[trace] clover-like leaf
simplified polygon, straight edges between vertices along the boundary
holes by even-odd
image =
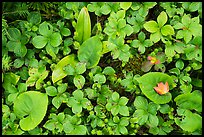
[[[174,88],[173,87],[173,80],[169,75],[159,72],[150,72],[146,74],[145,74],[136,80],[139,82],[139,85],[141,89],[145,96],[155,103],[158,104],[164,104],[170,102],[171,98],[172,98],[171,93],[168,92],[168,93],[161,95],[158,94],[154,89],[154,87],[156,87],[158,83],[163,82],[163,83],[168,82],[169,88],[170,89]]]
[[[25,92],[19,95],[15,101],[14,104],[13,109],[14,107],[14,112],[16,115],[16,116],[20,118],[20,126],[23,130],[28,131],[34,129],[43,119],[46,113],[48,104],[48,98],[46,94],[35,91],[27,91],[29,92]]]

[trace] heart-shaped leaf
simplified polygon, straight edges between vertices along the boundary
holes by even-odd
[[[173,87],[173,82],[172,78],[168,75],[160,72],[150,72],[146,74],[145,74],[139,78],[137,79],[139,83],[139,85],[141,89],[145,96],[155,103],[158,104],[164,104],[170,102],[171,98],[172,98],[171,93],[168,92],[168,93],[161,95],[158,94],[154,89],[154,87],[156,87],[158,83],[163,82],[163,83],[168,82],[169,88],[170,89],[174,88]]]
[[[48,104],[48,98],[46,94],[35,91],[29,91],[21,94],[17,97],[14,103],[13,109],[14,107],[14,112],[16,115],[16,116],[20,118],[20,126],[23,130],[28,131],[34,129],[43,119],[46,113]]]

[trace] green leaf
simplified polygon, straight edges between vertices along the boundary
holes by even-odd
[[[118,101],[120,96],[119,95],[117,92],[113,92],[112,95],[112,100],[116,102]]]
[[[78,89],[82,89],[85,83],[85,78],[81,75],[76,75],[74,78],[74,84],[77,88]]]
[[[171,109],[169,105],[167,104],[162,104],[164,105],[159,105],[161,106],[159,110],[162,114],[168,114],[166,113],[170,112]]]
[[[158,26],[157,22],[153,21],[149,21],[145,23],[144,26],[144,27],[148,32],[153,33],[157,32],[159,30],[159,26]]]
[[[75,90],[73,93],[74,98],[79,101],[83,99],[83,95],[84,95],[82,91],[80,90]]]
[[[30,13],[27,17],[28,22],[33,24],[34,25],[35,24],[36,25],[40,23],[41,21],[41,14],[38,12],[30,12]]]
[[[106,77],[102,74],[96,74],[94,77],[94,82],[98,82],[98,83],[102,84],[106,82]]]
[[[126,20],[124,19],[119,19],[118,22],[118,27],[117,25],[118,29],[121,29],[125,27],[126,25]]]
[[[157,43],[161,38],[161,33],[158,31],[155,33],[150,34],[150,40],[154,42],[155,43]]]
[[[76,65],[76,74],[83,74],[86,70],[86,63],[78,62]]]
[[[68,134],[74,130],[74,125],[71,124],[70,121],[65,121],[63,124],[63,128],[66,134]]]
[[[52,96],[56,96],[58,92],[57,93],[57,89],[53,86],[49,86],[45,88],[45,90],[47,94],[47,95]]]
[[[81,44],[86,41],[86,40],[90,38],[91,34],[91,22],[90,18],[89,13],[86,7],[83,7],[80,12],[78,16],[78,17],[75,29],[76,29],[76,33],[75,31],[76,36],[75,39]]]
[[[140,124],[138,125],[143,125],[147,122],[148,118],[148,114],[145,110],[139,109],[137,109],[134,113],[133,115],[136,119],[136,123]]]
[[[57,109],[61,106],[62,102],[62,98],[60,96],[56,96],[52,99],[52,103]]]
[[[71,31],[67,28],[63,28],[60,30],[62,35],[65,36],[70,36],[71,35]]]
[[[174,35],[175,32],[174,31],[173,27],[170,25],[166,25],[162,27],[161,30],[162,35],[166,36],[169,35]]]
[[[149,124],[151,127],[155,127],[158,126],[159,120],[157,116],[155,115],[150,114],[148,118]]]
[[[199,112],[202,112],[202,96],[200,91],[193,91],[192,93],[188,93],[182,94],[177,96],[174,100],[179,107],[185,109],[193,110],[193,109]]]
[[[120,132],[121,133],[125,135],[129,134],[128,133],[128,132],[127,128],[123,126],[120,126],[118,127]]]
[[[132,3],[133,2],[120,2],[120,7],[125,10],[127,10],[131,7]]]
[[[167,21],[168,18],[166,12],[162,11],[157,18],[157,20],[159,27],[165,26],[164,25]]]
[[[144,32],[141,31],[138,35],[138,37],[139,41],[143,42],[144,41],[146,37],[144,33]]]
[[[76,63],[75,56],[76,55],[73,54],[69,55],[60,60],[57,64],[52,73],[52,79],[53,83],[54,83],[62,79],[67,76],[67,74],[64,70],[64,67],[67,65],[72,65],[70,66],[74,67]]]
[[[183,129],[184,131],[193,132],[198,129],[202,129],[202,117],[198,114],[190,112],[192,111],[186,110],[185,115],[184,113],[185,118],[181,121],[177,118],[175,119],[175,123]]]
[[[76,103],[72,105],[72,112],[76,114],[79,113],[83,112],[82,111],[82,104]]]
[[[121,97],[119,100],[118,104],[122,106],[125,106],[127,103],[129,99],[125,97]]]
[[[65,84],[62,84],[57,87],[58,93],[62,93],[65,92],[68,86],[67,83],[63,83]]]
[[[105,67],[102,73],[106,75],[114,75],[115,73],[115,71],[112,67],[108,66],[106,67]]]
[[[82,125],[77,125],[79,126],[75,126],[75,129],[69,134],[78,135],[86,135],[87,130],[86,126]]]
[[[47,44],[46,47],[46,51],[52,58],[56,58],[55,50],[54,47],[49,44]]]
[[[48,41],[46,37],[40,36],[35,36],[32,40],[32,44],[33,44],[35,48],[40,49],[44,47],[46,46],[44,45],[46,45]]]
[[[9,28],[8,31],[8,39],[12,41],[19,41],[21,36],[21,32],[16,28]]]
[[[120,106],[117,105],[113,107],[112,106],[111,111],[112,115],[114,115],[114,116],[118,114],[120,109]]]
[[[136,108],[137,109],[142,109],[146,110],[148,106],[148,104],[147,99],[141,96],[138,96],[135,98],[134,105]]]
[[[25,92],[19,95],[15,101],[14,104],[13,109],[14,107],[14,112],[16,115],[20,120],[20,126],[23,130],[28,131],[34,129],[43,119],[46,113],[48,104],[48,98],[46,94],[35,91],[27,91],[29,92]],[[28,117],[25,117],[26,116]]]
[[[172,96],[171,95],[171,91],[165,94],[161,95],[158,94],[154,89],[154,87],[156,87],[158,83],[163,82],[163,83],[168,82],[169,87],[170,91],[174,86],[173,85],[173,80],[169,75],[159,72],[150,72],[146,74],[145,74],[139,78],[138,77],[139,86],[146,97],[150,99],[152,101],[157,104],[165,104],[171,101]]]
[[[60,33],[56,33],[58,32],[54,33],[50,36],[50,43],[53,47],[57,47],[62,43],[62,39]]]
[[[24,57],[26,55],[27,51],[27,50],[26,46],[21,44],[21,45],[16,46],[18,45],[16,45],[14,49],[14,52],[17,57]]]
[[[80,62],[85,62],[87,64],[87,68],[89,69],[95,67],[98,63],[100,59],[102,50],[102,44],[99,38],[99,36],[94,36],[90,38],[85,41],[80,47],[78,51],[78,58]]]
[[[55,127],[56,122],[52,120],[48,120],[43,126],[45,128],[52,131],[53,129],[54,131]]]
[[[182,60],[178,60],[175,65],[176,65],[177,68],[181,70],[184,68],[184,64]]]
[[[129,116],[129,110],[127,106],[120,106],[119,110],[119,114],[121,114],[123,116]]]
[[[14,60],[14,64],[12,65],[16,68],[18,68],[22,67],[23,63],[24,65],[24,60],[18,58]]]
[[[158,108],[159,110],[159,105],[152,102],[151,101],[148,105],[148,112],[154,115],[158,114],[157,113]]]
[[[19,92],[25,92],[27,90],[27,86],[26,83],[20,83],[19,82],[18,87]]]
[[[49,23],[48,23],[45,21],[39,25],[39,33],[44,36],[49,37],[53,32],[53,26]]]

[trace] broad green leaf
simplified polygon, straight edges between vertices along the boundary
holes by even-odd
[[[165,26],[164,25],[167,21],[168,18],[166,12],[162,11],[157,18],[157,20],[159,27]]]
[[[56,122],[52,120],[48,120],[43,126],[45,128],[49,130],[54,130],[55,128],[55,126]]]
[[[106,67],[105,67],[102,73],[106,75],[114,75],[115,73],[115,71],[112,67],[108,66]]]
[[[186,110],[185,115],[184,113],[185,118],[181,121],[177,118],[175,119],[175,123],[179,126],[185,131],[192,132],[198,129],[202,129],[202,118],[199,114],[195,113],[190,112],[192,111]]]
[[[45,47],[46,43],[47,45],[48,39],[46,37],[40,36],[35,36],[32,40],[32,44],[33,44],[35,48],[40,49],[44,47]]]
[[[100,59],[102,50],[102,44],[99,38],[99,36],[94,36],[90,38],[85,41],[80,47],[78,51],[78,58],[80,62],[85,62],[87,64],[87,68],[89,69],[95,67],[98,63]]]
[[[52,73],[52,79],[53,83],[57,82],[57,81],[62,79],[67,76],[67,74],[64,70],[64,68],[66,65],[70,65],[74,67],[76,63],[75,56],[76,55],[72,54],[70,55],[69,55],[60,60],[57,64],[55,68]]]
[[[86,126],[82,125],[77,125],[79,126],[75,126],[75,129],[71,131],[71,133],[69,134],[76,135],[86,135],[87,130]]]
[[[123,116],[129,116],[129,110],[127,106],[120,106],[119,110],[119,114],[121,114]]]
[[[154,127],[158,126],[159,120],[157,116],[155,115],[150,114],[148,118],[149,124],[149,126]]]
[[[16,115],[16,116],[20,118],[20,126],[23,130],[28,131],[34,129],[43,119],[46,113],[48,104],[48,98],[46,94],[35,91],[27,91],[29,92],[25,92],[19,95],[15,101],[14,104],[13,109],[14,107],[14,112]],[[28,117],[25,117],[26,116]]]
[[[158,31],[155,33],[150,34],[150,40],[154,42],[155,43],[157,43],[161,38],[161,33]]]
[[[18,45],[16,45],[14,49],[14,52],[17,57],[24,57],[26,55],[27,51],[27,50],[26,46],[21,44],[21,45],[16,46]]]
[[[118,101],[120,96],[117,92],[113,92],[112,95],[112,100],[116,102]]]
[[[161,106],[159,109],[159,111],[163,114],[168,114],[166,113],[170,112],[171,109],[169,105],[168,104],[159,105]]]
[[[79,101],[83,99],[83,95],[84,95],[82,91],[80,90],[75,90],[73,93],[74,98]]]
[[[159,30],[159,26],[158,26],[157,22],[153,21],[149,21],[145,23],[144,26],[144,27],[148,32],[153,33],[157,32]]]
[[[23,63],[24,65],[24,60],[18,58],[14,60],[14,64],[12,65],[16,68],[18,68],[22,67]]]
[[[118,22],[118,27],[117,25],[118,29],[121,29],[125,27],[126,25],[126,20],[124,19],[119,19]]]
[[[50,43],[53,47],[57,47],[62,43],[62,39],[60,33],[54,32],[56,33],[54,33],[49,37],[50,39]]]
[[[151,114],[156,115],[157,113],[158,108],[159,110],[159,105],[152,102],[151,101],[148,105],[148,112]]]
[[[169,75],[159,72],[150,72],[145,74],[139,78],[138,79],[139,85],[141,89],[145,96],[155,103],[158,104],[165,104],[169,102],[170,102],[172,97],[170,92],[173,87],[173,80]],[[159,82],[160,84],[160,82],[164,82],[162,83],[168,82],[169,87],[170,91],[168,93],[161,95],[160,95],[154,90],[154,86],[155,88]]]
[[[94,77],[94,82],[98,82],[98,83],[102,84],[106,82],[106,77],[102,74],[96,74]]]
[[[114,116],[118,114],[120,109],[120,106],[118,105],[114,106],[111,108],[111,110],[112,115],[114,115]]]
[[[182,70],[184,68],[184,64],[182,60],[178,60],[175,65],[178,69]]]
[[[119,100],[118,104],[122,106],[125,106],[128,102],[129,99],[125,97],[121,97]]]
[[[187,93],[183,94],[177,96],[174,100],[179,107],[185,109],[193,110],[194,109],[199,112],[202,112],[202,96],[200,91],[195,91],[191,93]]]
[[[52,103],[57,109],[61,106],[62,102],[62,98],[60,96],[56,96],[52,99]]]
[[[76,65],[76,74],[83,74],[86,70],[86,63],[84,63],[78,62]]]
[[[129,118],[127,117],[123,117],[120,119],[120,123],[118,123],[122,126],[128,126],[129,122]]]
[[[18,87],[19,92],[25,92],[27,90],[27,86],[26,83],[20,83],[19,82]]]
[[[77,88],[78,89],[82,89],[85,83],[85,78],[81,75],[76,75],[73,80],[74,80],[74,84]]]
[[[134,29],[133,28],[131,25],[128,24],[121,30],[125,32],[127,36],[129,36],[133,33]]]
[[[128,132],[127,128],[123,126],[120,126],[118,127],[120,132],[121,133],[125,135],[129,134],[128,133]]]
[[[137,109],[134,113],[133,115],[136,119],[136,123],[140,124],[138,125],[143,125],[147,122],[148,118],[148,114],[145,110],[141,109]]]
[[[146,37],[144,33],[144,32],[141,31],[138,35],[138,37],[139,41],[143,42],[144,41]]]
[[[30,12],[30,13],[27,17],[28,22],[33,24],[34,25],[35,24],[36,25],[40,23],[41,21],[41,14],[38,12]]]
[[[175,32],[174,31],[173,27],[170,25],[166,25],[162,27],[161,30],[162,35],[166,36],[169,35],[174,35]]]
[[[49,86],[45,88],[45,90],[47,94],[47,95],[52,96],[56,96],[58,92],[57,93],[57,89],[53,86]]]
[[[49,23],[48,23],[45,21],[39,25],[39,33],[44,36],[49,37],[53,32],[53,26]]]
[[[65,92],[68,86],[67,83],[63,83],[65,84],[62,84],[57,87],[58,93],[62,93]]]
[[[82,104],[76,103],[72,105],[72,112],[76,114],[79,113],[83,112],[82,111]]]
[[[47,44],[45,50],[46,48],[46,52],[53,58],[56,58],[56,56],[55,52],[54,47],[49,44]]]
[[[19,41],[21,37],[21,33],[20,30],[19,30],[16,28],[9,28],[8,31],[8,39],[12,41]]]
[[[142,109],[146,110],[148,106],[148,103],[146,98],[141,96],[136,96],[134,103],[134,105],[136,108],[137,109]]]
[[[120,7],[125,10],[127,10],[131,7],[132,3],[133,2],[120,2]]]
[[[74,125],[71,124],[70,121],[65,121],[63,124],[63,128],[65,133],[68,134],[74,130]]]
[[[14,50],[16,46],[19,47],[21,46],[21,42],[19,41],[8,41],[6,45],[6,46],[8,49],[8,51],[14,52]]]
[[[64,36],[68,36],[71,35],[71,31],[67,28],[63,28],[60,30],[62,35]]]

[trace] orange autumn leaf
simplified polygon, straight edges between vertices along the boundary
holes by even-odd
[[[167,81],[164,85],[161,81],[160,83],[156,84],[159,86],[155,87],[154,86],[155,91],[159,94],[161,95],[166,93],[169,92],[169,86]]]
[[[151,63],[152,64],[159,64],[160,62],[156,57],[148,56],[148,58],[147,58]]]

